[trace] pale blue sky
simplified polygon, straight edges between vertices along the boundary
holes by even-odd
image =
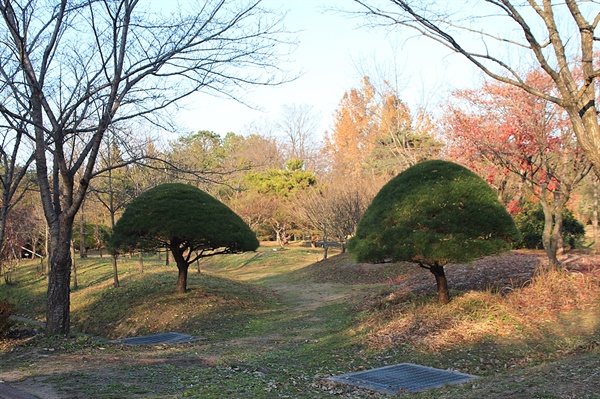
[[[463,87],[472,81],[478,72],[457,55],[451,55],[441,46],[419,38],[406,39],[393,32],[389,34],[383,29],[368,29],[360,26],[362,21],[330,10],[352,7],[354,3],[349,0],[265,0],[263,4],[270,8],[289,10],[285,20],[286,28],[298,32],[299,46],[291,56],[292,62],[289,66],[292,73],[303,73],[297,80],[279,87],[259,88],[247,92],[247,98],[262,110],[253,110],[231,100],[226,100],[203,95],[196,95],[189,101],[188,110],[180,113],[178,119],[187,131],[210,130],[223,135],[230,131],[243,134],[247,125],[260,120],[277,120],[280,116],[282,106],[286,104],[309,104],[320,116],[320,124],[316,135],[320,136],[332,126],[333,114],[345,91],[360,85],[361,72],[376,74],[375,69],[398,69],[403,98],[410,105],[415,106],[427,101],[430,107],[435,107],[449,87]]]

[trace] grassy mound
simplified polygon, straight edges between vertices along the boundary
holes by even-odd
[[[74,295],[72,314],[73,325],[76,330],[94,335],[111,338],[116,338],[172,331],[183,331],[189,334],[202,336],[214,331],[231,329],[233,324],[238,323],[241,316],[250,317],[267,309],[271,306],[274,296],[258,287],[240,282],[203,274],[193,274],[188,277],[191,288],[184,294],[178,294],[174,292],[173,270],[168,273],[163,268],[124,279],[120,288],[104,287],[93,287]]]
[[[301,279],[306,279],[318,283],[335,283],[348,285],[367,284],[393,284],[415,275],[419,270],[412,264],[401,262],[372,264],[355,262],[347,253],[343,253],[310,265],[296,272],[295,277]]]

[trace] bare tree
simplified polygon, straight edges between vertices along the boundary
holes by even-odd
[[[331,207],[336,211],[332,213],[333,219],[331,220],[332,234],[339,242],[344,253],[348,239],[354,235],[359,221],[368,206],[377,192],[379,185],[369,184],[359,185],[350,185],[337,182],[337,184],[333,184],[328,191],[331,198]]]
[[[73,220],[87,192],[105,133],[111,124],[136,118],[161,126],[168,122],[169,113],[178,101],[197,91],[217,93],[234,98],[239,96],[238,88],[248,85],[272,85],[284,82],[286,78],[280,67],[282,43],[281,17],[262,8],[259,0],[233,3],[222,0],[197,1],[169,15],[140,6],[140,0],[43,0],[35,1],[5,0],[1,2],[0,97],[8,100],[0,105],[0,114],[4,119],[21,121],[35,140],[35,163],[43,207],[50,231],[51,266],[47,297],[46,332],[50,334],[68,334],[70,327],[70,304],[69,291],[71,260],[69,245],[72,236]]]
[[[12,272],[18,267],[20,262],[22,251],[24,251],[33,257],[40,256],[36,251],[35,244],[39,237],[39,229],[41,220],[35,216],[33,206],[29,205],[21,205],[13,208],[7,215],[8,219],[4,223],[5,234],[3,242],[0,248],[0,276],[2,276],[7,284],[11,281]]]
[[[464,57],[493,79],[519,87],[531,94],[559,105],[567,112],[578,140],[597,172],[600,172],[600,129],[596,99],[597,82],[600,72],[594,58],[599,41],[595,34],[600,18],[600,6],[597,1],[581,2],[574,0],[553,1],[549,0],[529,0],[522,2],[511,0],[494,0],[457,2],[449,1],[428,2],[405,0],[389,0],[385,2],[370,0],[355,0],[375,23],[408,28],[443,45]],[[552,79],[554,86],[550,92],[526,83],[526,71],[532,68],[527,63],[538,66]]]
[[[336,210],[332,208],[331,203],[322,190],[316,189],[312,189],[296,199],[297,203],[294,207],[299,217],[303,219],[313,228],[322,234],[323,252],[323,259],[327,259],[329,246],[330,245],[329,238],[333,229],[332,224]]]
[[[311,154],[311,149],[314,149],[313,137],[318,126],[318,115],[313,111],[313,107],[307,104],[287,104],[282,107],[281,117],[277,123],[277,128],[284,137],[284,142],[287,147],[287,156],[289,160],[294,158],[303,160],[309,169],[313,169],[314,160]]]
[[[34,158],[33,146],[22,123],[18,120],[9,117],[0,127],[0,196],[0,248],[4,247],[7,224],[11,210],[23,197],[31,181],[27,176]]]
[[[355,234],[356,227],[365,210],[373,198],[376,192],[370,184],[359,185],[337,180],[339,181],[332,181],[320,188],[313,188],[301,194],[295,201],[294,207],[299,217],[304,220],[313,228],[321,233],[324,251],[323,258],[327,259],[330,239],[337,241],[341,246],[342,252],[345,252],[347,240]]]
[[[138,192],[134,193],[133,184],[128,173],[127,166],[140,160],[145,160],[144,152],[137,147],[130,144],[133,135],[124,130],[118,132],[114,129],[110,129],[99,153],[99,158],[97,174],[90,189],[98,201],[109,213],[111,233],[113,231],[116,221],[116,214],[124,208]],[[111,258],[113,269],[113,286],[116,288],[120,286],[118,275],[117,253],[113,252]],[[122,156],[125,151],[127,157]]]

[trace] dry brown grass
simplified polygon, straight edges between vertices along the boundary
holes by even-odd
[[[370,346],[379,349],[393,346],[428,351],[441,351],[464,345],[470,345],[486,342],[528,341],[554,334],[558,340],[570,335],[592,335],[600,326],[598,318],[600,303],[600,273],[594,271],[585,273],[562,269],[536,273],[529,281],[511,289],[500,292],[491,288],[486,290],[469,290],[457,296],[446,306],[439,305],[432,297],[407,292],[386,294],[374,300],[358,330],[365,334]],[[583,311],[595,317],[582,317],[578,311]]]

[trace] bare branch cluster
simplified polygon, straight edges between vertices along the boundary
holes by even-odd
[[[563,108],[567,113],[579,142],[596,169],[600,171],[600,130],[597,115],[595,82],[600,75],[600,65],[593,60],[598,51],[598,37],[596,30],[600,21],[600,5],[596,2],[529,0],[522,2],[507,0],[491,0],[459,3],[450,1],[428,2],[405,0],[391,0],[384,2],[365,0],[354,0],[363,9],[361,13],[376,23],[390,27],[408,28],[419,35],[429,38],[464,57],[490,77],[498,81],[516,86],[535,96],[554,103]],[[530,84],[526,79],[527,70],[540,69],[552,80],[554,87],[550,90]]]
[[[45,216],[50,227],[52,262],[48,299],[48,333],[68,332],[68,295],[70,260],[67,246],[71,237],[73,220],[85,196],[93,176],[102,171],[97,168],[98,154],[109,127],[121,122],[143,119],[161,127],[169,120],[167,112],[182,99],[200,90],[240,99],[241,90],[248,85],[276,85],[287,81],[281,62],[287,51],[280,15],[264,10],[259,1],[229,2],[222,0],[197,1],[170,14],[160,12],[138,0],[37,0],[5,0],[0,5],[0,126],[27,137],[35,143],[35,165]]]

